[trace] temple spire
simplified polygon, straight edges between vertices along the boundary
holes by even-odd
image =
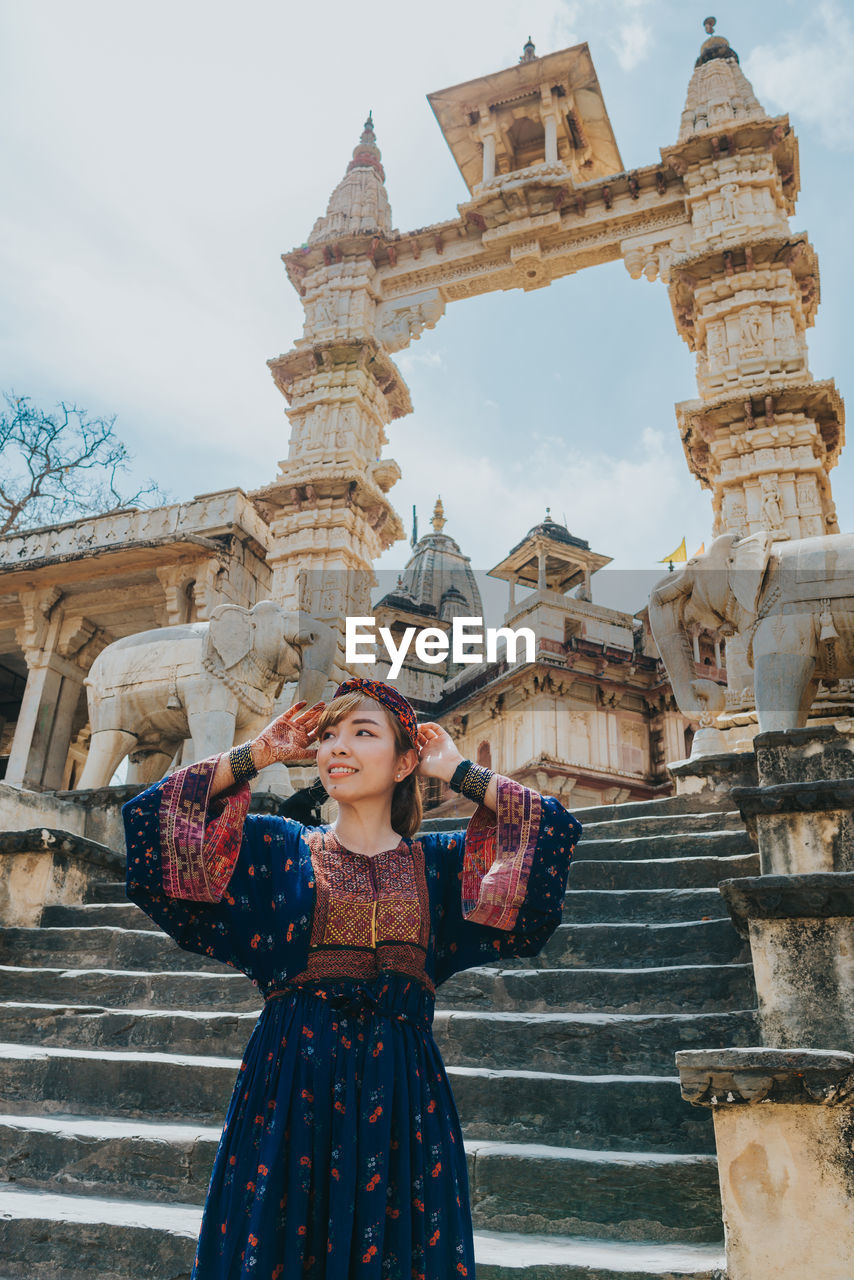
[[[337,239],[350,235],[373,234],[387,234],[391,232],[391,210],[385,186],[385,173],[381,160],[381,153],[376,141],[372,112],[368,113],[359,141],[353,150],[344,177],[331,194],[325,216],[318,218],[308,239],[309,244],[329,239]]]
[[[444,514],[443,504],[440,495],[435,503],[431,521],[433,530],[436,534],[441,533],[446,521]]]
[[[685,107],[683,111],[678,141],[683,142],[691,137],[706,131],[725,129],[749,120],[761,120],[768,117],[756,98],[750,83],[740,68],[738,55],[725,36],[715,34],[716,19],[708,16],[703,23],[708,38],[702,44],[688,88]]]

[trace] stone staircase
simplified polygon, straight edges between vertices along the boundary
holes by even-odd
[[[464,971],[440,987],[434,1030],[449,1071],[466,1138],[480,1280],[714,1280],[725,1266],[711,1115],[682,1101],[673,1058],[679,1048],[758,1044],[750,955],[731,925],[715,884],[726,877],[757,874],[759,866],[737,814],[682,797],[578,811],[585,828],[570,874],[563,924],[540,956]],[[117,879],[92,885],[84,905],[48,907],[40,927],[0,929],[0,1277],[44,1280],[181,1280],[189,1275],[211,1168],[237,1070],[262,1000],[247,977],[218,962],[183,951],[124,896],[123,851],[115,860]]]

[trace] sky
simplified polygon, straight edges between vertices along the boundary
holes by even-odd
[[[405,231],[451,217],[468,194],[425,95],[517,62],[529,33],[540,55],[587,40],[626,170],[652,163],[675,138],[708,7],[690,0],[531,0],[524,8],[509,0],[295,4],[285,0],[150,0],[144,7],[110,0],[0,0],[0,387],[46,407],[72,400],[93,415],[116,416],[115,430],[135,458],[127,489],[155,479],[173,502],[236,485],[250,490],[273,479],[287,448],[286,405],[264,362],[289,349],[302,331],[302,310],[279,256],[305,240],[347,165],[369,109],[373,112],[395,227]],[[610,603],[604,575],[616,571],[654,580],[661,560],[686,536],[688,555],[711,536],[711,496],[688,471],[675,421],[674,402],[695,397],[694,358],[676,334],[665,286],[632,280],[621,263],[588,269],[535,292],[514,290],[453,303],[436,328],[395,358],[413,394],[414,414],[390,424],[388,454],[399,461],[403,477],[389,494],[409,530],[413,503],[425,533],[437,493],[443,497],[448,532],[481,571],[497,563],[546,510],[613,562],[594,579],[594,598]],[[811,372],[849,394],[854,256],[850,231],[854,137],[854,1],[726,0],[712,9],[768,113],[788,112],[799,139],[802,192],[791,227],[807,232],[820,257],[822,302],[809,339]],[[842,531],[854,530],[854,462],[845,451],[831,479]],[[402,539],[382,555],[379,570],[402,568],[411,549]]]

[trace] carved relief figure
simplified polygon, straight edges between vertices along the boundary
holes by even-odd
[[[761,476],[761,514],[763,522],[769,530],[780,530],[783,526],[784,520],[781,502],[781,497],[777,483],[773,476]]]
[[[754,358],[762,354],[764,342],[764,329],[762,313],[758,307],[752,307],[743,314],[741,322],[741,353],[743,357]]]

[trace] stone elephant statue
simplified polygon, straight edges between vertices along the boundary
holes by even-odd
[[[649,599],[650,625],[681,712],[702,725],[712,725],[725,706],[725,689],[719,684],[698,678],[686,631],[693,623],[724,636],[738,635],[745,644],[747,660],[753,669],[755,699],[760,732],[804,727],[820,681],[831,682],[854,674],[854,535],[838,534],[775,542],[769,532],[762,531],[745,537],[729,532],[716,538],[705,555],[695,557],[657,583]]]
[[[303,614],[288,612],[269,599],[249,609],[228,603],[214,608],[209,620],[157,628],[121,638],[106,647],[95,660],[85,681],[92,734],[88,758],[76,789],[106,786],[120,762],[128,754],[137,759],[132,781],[149,783],[164,775],[181,743],[192,737],[194,759],[202,759],[256,735],[274,716],[274,704],[285,683],[299,679],[299,696],[313,702],[319,698],[333,665],[338,642],[337,631]]]

